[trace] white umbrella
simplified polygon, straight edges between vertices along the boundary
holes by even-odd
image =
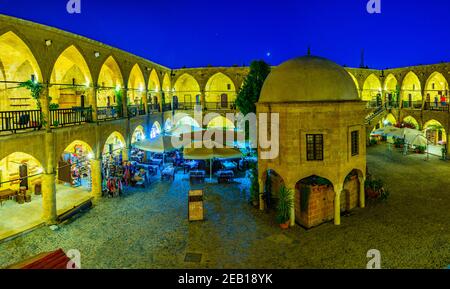
[[[427,138],[423,135],[415,135],[417,136],[410,138],[412,139],[407,140],[408,143],[415,146],[427,146],[428,144],[428,142]]]

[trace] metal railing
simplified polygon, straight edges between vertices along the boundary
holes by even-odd
[[[205,109],[208,110],[236,110],[236,106],[235,103],[231,102],[206,102],[205,105]]]
[[[151,113],[156,113],[160,111],[160,107],[159,104],[153,104],[151,103],[147,105],[148,112]]]
[[[424,106],[424,110],[431,111],[436,111],[449,112],[450,110],[449,105],[448,103],[436,102],[425,102]]]
[[[128,108],[128,116],[131,117],[135,117],[139,115],[144,115],[146,114],[145,110],[144,105],[129,105]]]
[[[403,108],[407,109],[411,109],[420,110],[422,109],[422,101],[403,101]]]
[[[194,109],[196,105],[201,105],[194,102],[179,102],[178,105],[178,107],[175,106],[174,109],[183,110],[192,110]]]
[[[33,129],[37,130],[42,127],[41,116],[41,110],[26,110],[22,111],[0,111],[0,132],[10,131],[15,132],[19,130]]]
[[[62,126],[80,124],[85,123],[92,122],[92,108],[83,108],[79,107],[81,108],[62,109],[50,110],[50,127],[58,127]]]
[[[117,119],[121,117],[122,115],[122,108],[118,106],[112,106],[108,107],[98,107],[97,110],[97,120],[108,120]]]
[[[171,111],[172,109],[172,104],[170,103],[166,103],[164,104],[163,104],[162,108],[164,113],[166,111]]]

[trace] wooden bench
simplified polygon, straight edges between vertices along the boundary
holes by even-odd
[[[57,250],[52,252],[43,253],[22,262],[8,267],[8,269],[28,269],[26,270],[33,269],[67,269],[68,264],[71,260],[65,253],[61,248]]]
[[[17,192],[13,190],[9,189],[1,191],[0,192],[0,202],[1,206],[3,206],[3,202],[9,200],[13,197],[17,196]]]

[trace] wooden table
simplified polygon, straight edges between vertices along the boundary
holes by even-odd
[[[188,220],[191,221],[200,221],[204,220],[204,214],[203,195],[203,191],[201,190],[192,190],[189,192],[188,201]]]
[[[17,192],[10,189],[6,189],[8,190],[0,191],[0,202],[1,206],[3,205],[3,201],[8,200],[12,197],[16,196],[17,194]]]
[[[171,180],[173,181],[175,177],[175,171],[174,167],[166,167],[161,173],[161,180],[166,179]]]

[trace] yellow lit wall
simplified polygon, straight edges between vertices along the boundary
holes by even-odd
[[[234,102],[236,99],[236,90],[235,86],[233,82],[229,77],[222,73],[217,73],[208,80],[205,91],[206,102],[221,102],[223,94],[228,99],[228,103]]]
[[[97,93],[97,107],[106,107],[108,103],[108,97],[111,106],[117,105],[117,100],[115,96],[116,89],[119,89],[123,87],[123,79],[118,65],[114,58],[110,57],[105,61],[102,67],[99,75],[98,84],[100,88]]]
[[[381,88],[382,88],[380,80],[373,74],[371,74],[366,80],[364,83],[362,94],[362,100],[365,101],[372,101],[376,100],[377,95],[381,95]]]
[[[35,58],[26,44],[12,32],[8,32],[0,36],[0,80],[4,81],[23,82],[31,80],[31,75],[34,75],[37,81],[42,80],[40,69]],[[11,110],[20,110],[35,109],[37,106],[36,101],[32,99],[30,91],[24,88],[16,88],[18,84],[8,84],[2,83],[0,86],[0,110],[8,111]]]
[[[11,181],[16,180],[20,178],[19,171],[19,167],[25,163],[28,167],[28,176],[38,175],[34,177],[29,178],[29,186],[30,186],[41,178],[39,174],[43,173],[43,169],[41,164],[33,157],[27,154],[19,152],[17,152],[8,156],[0,161],[0,182]],[[20,185],[19,181],[5,183],[0,185],[0,190],[7,189],[9,188],[14,190],[18,190]],[[32,187],[29,188],[32,189]]]
[[[172,103],[172,98],[171,83],[170,78],[168,74],[165,74],[163,80],[163,84],[162,89],[165,95],[165,103]]]
[[[137,105],[141,104],[142,98],[145,94],[145,82],[144,77],[141,70],[137,64],[136,64],[131,71],[128,83],[128,103],[132,105]]]
[[[151,97],[151,103],[155,103],[154,99],[159,97],[159,95],[161,88],[160,83],[156,70],[153,69],[150,75],[148,88],[149,94]],[[159,98],[158,103],[161,103],[161,101]]]
[[[200,87],[197,81],[190,75],[186,73],[179,77],[174,86],[175,90],[174,94],[178,97],[178,101],[180,102],[191,103],[195,103],[196,101],[196,97],[198,96],[200,102]]]
[[[441,73],[435,72],[430,77],[427,81],[425,89],[425,95],[428,97],[429,94],[429,99],[426,100],[429,102],[433,102],[436,96],[443,95],[444,95],[448,96],[448,92],[449,88],[448,83],[444,76]]]
[[[80,52],[72,45],[61,54],[56,62],[52,72],[51,81],[52,86],[50,88],[49,93],[53,103],[58,103],[60,108],[69,108],[81,105],[81,95],[85,95],[85,105],[88,106],[89,93],[89,88],[92,84],[92,78],[87,64]],[[73,81],[75,78],[75,84],[80,86],[72,87]]]
[[[404,101],[408,101],[409,99],[409,95],[411,95],[412,99],[412,101],[422,101],[421,85],[419,80],[416,74],[412,72],[409,72],[404,79],[402,85],[401,93],[403,102]]]

